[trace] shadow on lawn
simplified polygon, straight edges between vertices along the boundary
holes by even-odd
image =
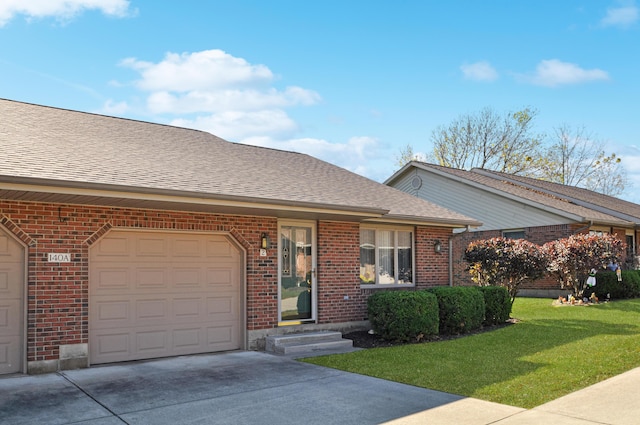
[[[588,367],[593,358],[589,357],[591,347],[569,353],[554,350],[563,346],[601,335],[623,336],[628,335],[637,335],[640,331],[640,326],[625,324],[615,324],[594,320],[580,320],[576,319],[564,320],[538,319],[518,323],[513,326],[498,330],[495,335],[491,332],[480,336],[476,341],[461,339],[457,348],[468,354],[454,355],[444,367],[450,370],[444,373],[456,373],[456,362],[477,361],[472,373],[463,380],[464,392],[469,395],[487,386],[511,381],[521,376],[533,373],[553,363],[555,357],[562,356],[573,359],[573,367],[568,368],[577,374],[581,366]],[[558,372],[558,379],[562,379],[564,369]],[[517,390],[527,390],[527,388],[518,388]],[[437,361],[433,366],[438,367]],[[515,383],[516,386],[525,384]],[[414,384],[419,383],[417,378]],[[472,354],[476,349],[478,353]]]
[[[423,387],[466,395],[470,395],[483,388],[496,384],[512,382],[514,391],[527,391],[526,384],[519,382],[516,378],[534,373],[541,368],[549,366],[554,356],[573,357],[577,369],[583,362],[586,366],[590,360],[580,361],[588,352],[553,353],[554,349],[600,335],[637,335],[640,331],[640,327],[628,324],[616,324],[604,321],[565,317],[561,319],[531,319],[478,334],[464,335],[449,340],[407,344],[397,343],[387,352],[387,348],[361,351],[344,355],[344,360],[328,361],[325,365]],[[412,367],[403,369],[397,363],[399,356]],[[452,381],[458,381],[460,388],[451,388]],[[439,388],[438,383],[445,382],[448,388]]]

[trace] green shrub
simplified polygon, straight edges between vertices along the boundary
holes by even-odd
[[[484,324],[488,326],[500,324],[504,324],[509,319],[511,311],[512,305],[508,290],[506,288],[498,286],[479,286],[475,288],[480,290],[484,296],[485,306]]]
[[[459,286],[455,287],[438,287],[430,288],[429,291],[435,294],[438,300],[439,316],[439,324],[440,334],[447,335],[464,333],[475,330],[481,327],[484,320],[485,308],[484,296],[476,287],[466,286]]]
[[[599,272],[596,276],[596,286],[585,289],[584,297],[590,297],[594,291],[596,295],[601,301],[607,299],[607,294],[612,299],[627,299],[640,297],[640,274],[634,270],[625,270],[621,272],[622,281],[618,281],[615,272]]]
[[[369,298],[367,305],[368,317],[374,331],[385,339],[397,341],[415,341],[427,336],[438,334],[438,325],[439,321],[437,297],[428,291],[385,291],[373,293]]]

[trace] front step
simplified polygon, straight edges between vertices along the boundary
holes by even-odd
[[[275,335],[266,337],[266,342],[265,351],[268,352],[285,355],[315,354],[326,351],[350,351],[353,347],[353,341],[351,340],[342,338],[341,332],[325,331],[318,332],[296,333],[284,335]]]

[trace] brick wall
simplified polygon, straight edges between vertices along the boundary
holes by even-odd
[[[90,247],[112,229],[166,230],[229,233],[246,252],[246,322],[248,331],[276,328],[278,324],[277,218],[234,216],[214,214],[26,202],[0,200],[0,225],[27,245],[27,362],[59,359],[59,345],[88,343],[88,317],[89,300],[88,263]],[[366,320],[366,299],[374,290],[360,288],[359,273],[359,223],[352,223],[319,221],[317,225],[318,247],[318,321],[322,324]],[[415,232],[415,278],[418,288],[448,284],[448,240],[451,230],[416,227]],[[264,258],[259,255],[260,236],[264,231],[271,237],[272,245]],[[47,253],[70,253],[72,262],[67,263],[48,263]],[[433,247],[435,240],[441,240],[442,252],[435,253]]]
[[[58,345],[88,343],[88,259],[89,247],[111,228],[124,228],[164,230],[225,232],[231,234],[246,251],[247,309],[246,313],[247,329],[259,329],[277,326],[277,249],[269,249],[267,257],[259,257],[260,233],[265,232],[275,238],[277,234],[277,222],[276,218],[222,216],[223,215],[135,209],[61,205],[26,202],[13,202],[0,200],[0,224],[28,245],[27,322],[27,361],[36,361],[58,359]],[[71,263],[47,263],[47,255],[52,252],[71,253]]]
[[[366,319],[366,300],[360,289],[359,230],[359,223],[319,222],[317,231],[318,238],[318,323],[334,323]]]
[[[471,232],[467,232],[460,234],[454,236],[453,262],[454,274],[454,285],[474,285],[467,270],[467,264],[463,256],[467,246],[473,241],[477,240],[488,239],[502,236],[502,232],[498,230],[493,231]],[[544,226],[525,228],[525,239],[535,244],[542,245],[553,240],[569,237],[573,234],[588,231],[588,228],[580,224],[570,224],[565,225]],[[534,282],[521,284],[521,289],[560,289],[559,283],[553,277],[548,276]]]
[[[449,245],[448,241],[452,234],[452,230],[444,228],[437,228],[417,227],[415,234],[415,257],[416,261],[415,270],[415,279],[417,288],[423,288],[435,286],[443,286],[449,284]],[[436,253],[434,247],[437,240],[441,245],[441,251]]]

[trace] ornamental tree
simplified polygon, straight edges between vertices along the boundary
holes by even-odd
[[[627,245],[612,235],[578,234],[564,239],[548,242],[543,246],[543,250],[548,258],[548,265],[547,269],[560,283],[562,288],[566,287],[572,290],[573,294],[576,298],[582,298],[588,274],[591,269],[602,270],[608,264],[613,261],[619,262]]]
[[[547,259],[540,246],[522,239],[493,238],[485,240],[480,240],[470,243],[465,252],[464,258],[469,264],[469,271],[473,281],[482,286],[496,285],[505,287],[508,291],[511,298],[511,305],[515,300],[520,285],[527,281],[533,281],[543,277],[547,267]]]

